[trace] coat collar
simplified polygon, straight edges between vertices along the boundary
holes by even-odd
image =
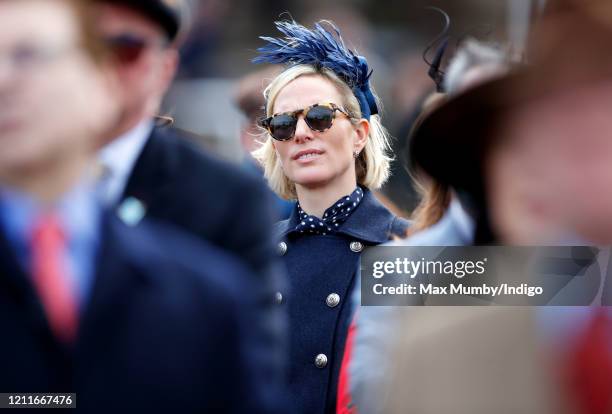
[[[397,218],[378,201],[371,191],[364,189],[364,196],[359,205],[338,230],[337,233],[343,234],[360,240],[370,244],[380,244],[389,241],[392,236],[392,229],[394,222]],[[277,225],[277,233],[281,238],[285,238],[294,232],[296,227],[299,222],[299,216],[296,206],[292,211],[291,216],[286,220],[281,221]]]
[[[173,149],[174,145],[172,133],[174,133],[171,129],[165,128],[155,127],[151,132],[140,154],[135,163],[127,182],[121,198],[122,200],[128,197],[133,197],[144,202],[147,205],[152,203],[154,195],[173,184],[172,172],[181,168],[180,162],[176,157],[176,153]]]

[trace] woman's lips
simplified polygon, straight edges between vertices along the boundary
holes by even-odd
[[[298,162],[301,163],[308,163],[317,159],[324,153],[323,151],[316,149],[311,149],[307,150],[303,150],[299,152],[292,157],[293,160]]]

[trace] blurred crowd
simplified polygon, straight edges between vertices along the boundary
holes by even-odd
[[[76,408],[83,412],[301,413],[305,414],[438,413],[612,414],[612,278],[607,277],[612,239],[612,100],[612,3],[606,0],[559,0],[508,2],[506,23],[467,15],[473,3],[445,5],[414,2],[423,18],[415,24],[426,34],[380,46],[360,8],[349,2],[316,2],[310,7],[277,1],[237,8],[238,2],[171,0],[0,0],[0,322],[5,331],[0,345],[0,394],[76,393]],[[600,246],[602,274],[588,307],[362,307],[359,258],[366,247],[377,246]],[[223,52],[234,14],[253,14],[253,21],[235,32],[259,30],[247,54]],[[290,14],[275,16],[261,29],[255,19],[294,6],[304,21]],[[470,28],[456,30],[457,20]]]

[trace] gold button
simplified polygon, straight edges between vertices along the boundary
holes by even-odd
[[[357,241],[354,241],[350,243],[350,250],[357,253],[362,251],[363,249],[363,245],[361,242]]]

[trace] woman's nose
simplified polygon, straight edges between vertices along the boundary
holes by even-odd
[[[297,121],[295,133],[294,139],[295,137],[296,142],[303,142],[308,140],[312,140],[313,136],[312,135],[312,130],[308,126],[305,121],[304,116],[299,116]]]

